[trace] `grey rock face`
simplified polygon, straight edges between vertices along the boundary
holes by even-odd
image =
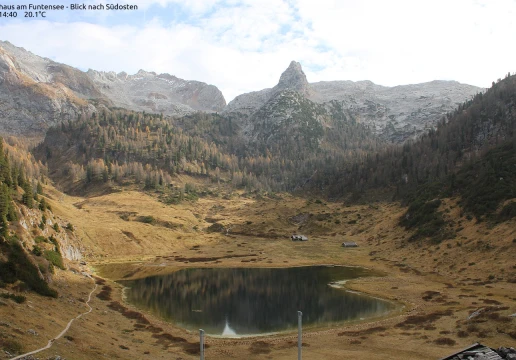
[[[136,75],[129,75],[125,73],[101,72],[90,70],[86,73],[74,68],[33,54],[8,42],[0,42],[0,134],[35,136],[42,135],[48,127],[65,120],[75,120],[83,114],[87,116],[107,106],[117,106],[132,110],[173,115],[183,115],[198,111],[214,112],[222,110],[226,104],[223,95],[215,86],[196,81],[187,81],[168,74],[158,74],[141,70]]]
[[[273,90],[269,88],[254,92],[246,93],[240,95],[236,97],[224,108],[223,112],[227,114],[234,113],[238,115],[249,115],[255,112],[259,108],[265,104],[270,98]]]
[[[111,72],[101,72],[90,70],[86,73],[103,95],[112,101],[115,106],[121,107],[138,111],[144,111],[169,115],[183,115],[198,111],[216,112],[222,110],[226,104],[223,95],[215,86],[196,81],[187,81],[168,74],[157,74],[153,72],[147,72],[141,69],[136,75],[129,75],[123,72],[118,74]]]
[[[284,90],[294,90],[306,97],[310,96],[309,85],[305,74],[303,71],[300,63],[292,61],[289,66],[282,74],[277,85],[271,90],[273,94],[280,92]]]
[[[368,124],[376,133],[393,142],[402,142],[409,138],[414,138],[434,127],[439,120],[449,112],[453,111],[458,105],[471,98],[483,89],[473,86],[459,83],[455,81],[436,81],[420,84],[391,87],[380,86],[368,81],[363,81],[354,83],[347,81],[334,81],[332,82],[321,82],[310,84],[314,92],[313,100],[319,102],[326,102],[330,100],[337,100],[356,117],[358,121]]]
[[[272,98],[279,92],[287,89],[296,91],[306,98],[316,103],[326,105],[330,102],[338,104],[358,121],[367,125],[378,135],[393,142],[402,142],[410,138],[417,137],[429,129],[435,127],[437,122],[450,111],[482,90],[477,87],[452,81],[436,81],[420,84],[391,87],[380,86],[368,81],[336,81],[309,83],[299,63],[293,61],[288,68],[281,76],[277,85],[273,88],[240,95],[230,102],[224,110],[225,114],[242,114],[247,115],[249,119]],[[253,127],[244,121],[243,128]]]
[[[74,120],[83,113],[88,114],[94,111],[94,107],[76,95],[74,91],[63,84],[52,81],[53,73],[41,69],[51,64],[50,60],[37,57],[22,49],[16,48],[10,44],[1,42],[0,47],[0,133],[6,134],[36,136],[41,134],[46,128],[63,120]],[[7,52],[14,48],[13,53]]]

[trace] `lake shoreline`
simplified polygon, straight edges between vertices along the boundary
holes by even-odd
[[[297,327],[297,320],[288,312],[292,301],[304,304],[297,309],[302,311],[304,315],[303,327],[309,330],[339,326],[382,318],[391,313],[398,310],[400,306],[395,302],[347,289],[343,284],[348,281],[368,277],[377,276],[381,274],[361,267],[336,265],[271,268],[225,268],[221,267],[184,269],[165,275],[156,275],[138,279],[117,281],[124,287],[123,293],[125,302],[174,324],[182,323],[181,327],[194,331],[202,327],[209,336],[220,337],[226,331],[234,337],[250,337],[290,332]],[[266,330],[269,325],[261,319],[274,319],[275,329]],[[252,333],[248,332],[243,324],[259,326]],[[260,314],[260,319],[244,319],[254,314]],[[195,301],[197,310],[188,310],[189,305]],[[203,289],[218,289],[205,296]],[[195,326],[187,324],[194,319],[201,321]],[[221,314],[225,314],[225,330],[221,331],[223,320]],[[174,300],[177,293],[181,294],[180,300]],[[283,326],[278,325],[278,321],[287,321]],[[217,323],[220,329],[211,328]],[[310,304],[317,305],[312,310]],[[195,290],[185,293],[190,288]],[[285,304],[284,299],[290,299]],[[338,282],[342,286],[335,286]],[[245,309],[238,310],[245,305]]]

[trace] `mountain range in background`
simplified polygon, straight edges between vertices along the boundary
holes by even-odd
[[[328,81],[309,83],[299,63],[292,61],[289,67],[281,76],[277,85],[273,88],[239,95],[224,108],[224,113],[239,113],[252,119],[256,113],[285,90],[293,90],[305,98],[317,104],[339,106],[342,110],[347,112],[358,121],[370,127],[374,133],[384,139],[394,142],[402,142],[408,138],[414,137],[435,126],[436,122],[449,112],[453,111],[456,107],[483,89],[453,81],[434,81],[420,84],[389,87],[377,85],[370,81]]]
[[[134,75],[122,73],[90,71],[84,72],[72,67],[33,54],[8,42],[0,42],[0,133],[15,135],[42,136],[47,128],[64,120],[75,120],[83,114],[89,117],[93,112],[110,107],[119,107],[137,111],[143,111],[168,115],[184,115],[199,111],[213,112],[222,110],[226,104],[223,94],[215,86],[196,81],[186,81],[171,75],[140,71]]]
[[[82,115],[88,116],[100,110],[115,107],[174,116],[184,116],[200,111],[234,118],[246,142],[267,141],[271,130],[284,126],[296,126],[292,117],[308,111],[313,113],[311,117],[325,127],[325,114],[333,114],[336,109],[366,126],[381,139],[397,143],[416,137],[435,126],[442,117],[483,89],[453,81],[434,81],[422,84],[388,87],[377,85],[369,81],[332,81],[309,83],[299,63],[293,61],[281,76],[277,85],[271,88],[239,95],[227,105],[223,95],[217,87],[196,81],[187,81],[168,74],[158,74],[141,70],[135,76],[125,73],[101,72],[90,69],[86,72],[33,54],[8,42],[0,42],[0,133],[12,135],[42,136],[49,127],[65,120],[76,120]]]

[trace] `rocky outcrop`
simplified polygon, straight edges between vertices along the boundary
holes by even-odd
[[[53,74],[48,71],[41,71],[41,69],[51,64],[51,60],[36,57],[22,49],[18,49],[8,43],[0,43],[0,133],[5,134],[34,136],[42,134],[48,127],[64,120],[74,120],[83,113],[88,114],[96,110],[93,106],[79,96],[70,88],[59,82],[51,81]],[[61,72],[54,68],[54,72],[63,77]],[[64,72],[72,70],[63,67]],[[35,60],[32,67],[31,59]],[[79,87],[80,80],[76,83]]]
[[[309,100],[312,94],[311,89],[299,62],[292,61],[289,66],[282,74],[277,85],[270,89],[239,95],[224,108],[224,114],[234,118],[242,131],[241,134],[246,142],[268,146],[275,142],[282,141],[286,138],[302,136],[306,143],[311,147],[318,143],[322,135],[321,125],[319,117],[324,113],[318,105]]]
[[[292,61],[287,69],[281,75],[278,83],[272,90],[272,96],[282,91],[287,90],[293,90],[306,97],[310,97],[311,94],[310,87],[305,74],[303,71],[300,62]]]
[[[132,110],[173,115],[183,115],[199,111],[214,112],[221,111],[226,104],[222,93],[215,86],[196,81],[187,81],[168,74],[158,74],[141,70],[136,75],[129,75],[125,73],[101,72],[90,70],[86,73],[72,67],[33,54],[8,42],[0,42],[0,134],[32,136],[40,136],[51,126],[65,120],[75,120],[83,114],[88,116],[95,112],[110,106],[122,107]]]
[[[280,93],[286,90],[295,91],[308,100],[324,106],[334,108],[337,104],[342,111],[350,115],[360,122],[369,126],[376,134],[385,139],[394,142],[402,142],[409,138],[416,137],[431,128],[446,114],[483,89],[473,86],[459,83],[455,81],[434,81],[422,84],[388,87],[377,85],[369,81],[336,81],[309,83],[299,63],[292,61],[288,68],[281,76],[277,85],[271,89],[266,89],[237,96],[223,111],[228,115],[244,116],[242,129],[252,128],[253,124],[247,123],[259,112],[263,116],[263,108]]]
[[[35,234],[40,235],[47,238],[53,236],[57,241],[63,258],[72,261],[77,261],[82,259],[85,251],[84,247],[74,232],[66,229],[68,222],[48,211],[44,215],[39,209],[30,209],[20,204],[19,219],[16,228],[16,232],[21,241],[30,249],[35,245]],[[48,249],[52,249],[52,244],[40,244],[41,247],[47,245]],[[42,226],[43,214],[46,220]],[[57,232],[54,227],[57,222]]]
[[[196,81],[187,81],[168,74],[157,74],[153,72],[147,72],[141,69],[136,75],[129,75],[125,73],[101,72],[90,70],[86,74],[96,85],[101,93],[112,102],[115,106],[138,111],[144,111],[169,115],[185,115],[197,111],[216,112],[222,110],[226,104],[222,93],[215,86]]]
[[[350,81],[330,81],[310,84],[313,91],[312,100],[322,103],[334,100],[338,102],[358,120],[370,126],[374,132],[384,138],[393,142],[402,142],[409,138],[417,137],[428,130],[435,127],[437,122],[448,113],[456,109],[458,105],[469,99],[482,90],[477,87],[460,83],[455,81],[435,81],[419,84],[390,87],[379,86],[369,81],[363,81],[354,83]]]

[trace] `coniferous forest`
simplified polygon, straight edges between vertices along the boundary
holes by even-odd
[[[49,130],[44,142],[35,149],[36,158],[44,163],[48,163],[50,174],[56,178],[86,184],[96,181],[139,184],[148,189],[174,184],[175,175],[185,174],[225,184],[234,189],[243,188],[267,191],[314,191],[333,200],[351,196],[356,200],[369,190],[387,189],[395,198],[406,199],[421,186],[442,181],[450,182],[449,191],[454,191],[461,172],[472,166],[494,166],[495,174],[499,167],[497,163],[482,161],[491,149],[504,149],[515,141],[516,76],[509,76],[499,81],[484,93],[480,93],[443,118],[436,128],[420,138],[400,145],[388,144],[375,137],[373,132],[340,109],[337,104],[323,116],[324,126],[300,127],[275,129],[267,141],[246,138],[241,134],[239,117],[200,113],[178,118],[166,118],[159,114],[150,114],[121,110],[106,110],[89,118],[83,117],[74,122],[69,121]],[[312,110],[298,115],[306,123],[313,119]],[[303,121],[295,117],[292,122]]]
[[[42,251],[39,247],[35,246],[31,254],[24,249],[17,236],[9,231],[10,224],[21,216],[25,215],[21,205],[27,209],[38,208],[43,214],[51,209],[42,196],[42,187],[39,179],[43,175],[44,167],[41,163],[36,162],[32,156],[24,150],[23,145],[11,139],[12,145],[7,144],[0,137],[0,249],[5,259],[0,258],[0,288],[7,284],[12,284],[20,280],[25,287],[45,296],[57,297],[57,291],[49,287],[44,274],[53,272],[54,265],[63,267],[59,246],[54,238],[50,237],[54,250],[48,250]],[[32,255],[41,258],[36,261],[32,259]]]

